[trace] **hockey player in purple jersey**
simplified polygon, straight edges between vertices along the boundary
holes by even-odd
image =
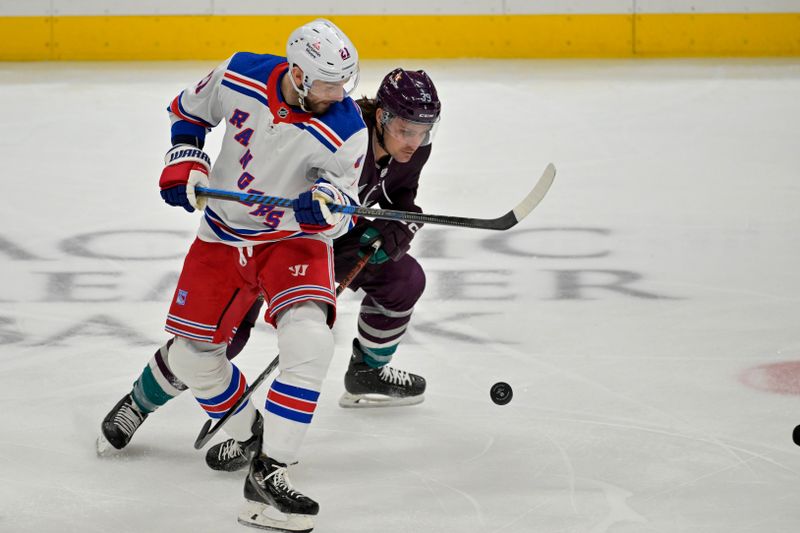
[[[352,230],[334,241],[334,257],[337,280],[348,272],[374,241],[380,239],[381,247],[350,285],[353,290],[362,289],[366,294],[361,304],[357,336],[353,341],[353,352],[344,379],[345,391],[339,402],[342,407],[410,405],[422,402],[426,384],[423,377],[388,366],[412,317],[414,306],[425,288],[425,274],[419,263],[408,253],[411,242],[421,225],[394,221],[360,219]],[[397,68],[385,76],[374,99],[364,98],[357,101],[369,131],[369,145],[358,185],[360,203],[366,206],[378,204],[383,208],[423,212],[415,203],[421,171],[431,153],[431,144],[439,119],[441,106],[434,84],[424,71],[408,71]],[[118,449],[125,447],[145,417],[187,388],[170,369],[170,340],[156,352],[135,382],[132,391],[122,398],[103,421],[101,440]],[[248,440],[230,439],[212,447],[207,454],[207,465],[218,470],[238,470],[248,464],[252,446]],[[227,357],[232,359],[242,350],[259,315],[262,302],[258,301],[247,313],[228,345]]]
[[[361,303],[358,325],[358,336],[353,341],[353,353],[344,379],[345,391],[338,403],[343,407],[410,405],[422,402],[426,384],[423,377],[389,366],[390,362],[410,321],[414,306],[425,288],[425,275],[421,265],[408,253],[412,240],[422,224],[383,220],[360,220],[351,232],[336,240],[334,245],[336,272],[347,272],[367,247],[379,238],[381,246],[366,268],[349,286],[354,290],[362,289],[366,294]],[[431,142],[440,117],[441,105],[433,82],[425,72],[396,69],[383,78],[375,100],[365,99],[358,100],[370,133],[370,144],[359,183],[359,199],[364,206],[379,204],[380,208],[419,212],[423,211],[416,203],[420,174],[431,153]]]

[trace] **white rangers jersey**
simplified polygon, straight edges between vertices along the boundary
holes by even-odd
[[[284,57],[238,52],[196,85],[181,92],[168,107],[172,121],[172,136],[193,136],[203,140],[207,130],[224,122],[225,132],[222,146],[209,176],[210,187],[280,197],[295,198],[319,180],[325,180],[338,188],[352,205],[357,205],[359,179],[367,149],[368,134],[358,106],[348,97],[332,106],[323,115],[313,116],[290,106],[284,101],[279,84],[289,68]],[[329,241],[353,227],[349,216],[327,236],[302,232],[291,209],[209,199],[197,236],[202,240],[242,247],[291,238],[306,237]]]

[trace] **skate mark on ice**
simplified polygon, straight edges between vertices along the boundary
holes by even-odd
[[[482,528],[486,526],[486,520],[480,503],[468,493],[446,483],[439,481],[413,469],[401,466],[398,468],[397,463],[392,463],[374,458],[368,458],[376,463],[386,466],[393,466],[397,471],[409,473],[420,480],[427,490],[437,502],[441,510],[446,513],[447,507],[431,484],[438,485],[455,493],[465,499],[472,507]]]
[[[472,462],[477,460],[487,454],[494,444],[495,440],[495,436],[490,436],[487,443],[481,452],[474,456],[466,459],[462,461],[462,464]]]
[[[644,431],[652,431],[674,436],[713,444],[721,448],[738,461],[739,465],[749,470],[752,474],[756,475],[749,462],[744,460],[737,452],[756,455],[769,462],[777,465],[774,461],[754,452],[728,445],[715,436],[696,428],[695,424],[678,416],[648,404],[640,400],[612,390],[601,383],[574,372],[563,369],[541,359],[536,360],[546,368],[558,370],[561,374],[577,381],[586,383],[602,390],[610,396],[632,404],[645,410],[649,410],[666,419],[675,421],[687,427],[688,431],[681,432],[651,429],[639,424],[632,424],[627,427],[631,429],[636,429]],[[514,357],[525,356],[518,349],[507,345],[497,345],[494,351],[503,352]],[[702,436],[699,437],[690,436],[689,432]]]
[[[609,506],[609,514],[602,522],[594,526],[588,533],[606,533],[615,525],[619,523],[648,523],[648,520],[632,509],[627,502],[632,493],[614,485],[597,480],[589,479],[585,480],[600,487],[603,491]]]
[[[529,508],[519,515],[508,522],[504,524],[498,528],[491,530],[490,533],[499,533],[506,530],[526,517],[531,514],[535,512],[541,508],[551,503],[557,496],[554,495],[543,498],[541,502]]]
[[[644,499],[643,502],[647,502],[652,500],[657,497],[673,492],[681,488],[690,486],[702,480],[707,479],[734,469],[740,466],[739,464],[734,464],[719,468],[713,471],[696,477],[681,483],[676,484],[667,489],[662,490],[651,495]],[[748,463],[756,459],[752,457],[747,460]]]
[[[566,467],[568,475],[568,480],[570,495],[570,500],[573,511],[578,515],[578,509],[575,497],[575,480],[576,478],[574,465],[565,448],[557,442],[557,441],[544,431],[540,431],[539,433],[550,442],[558,451]]]
[[[759,459],[771,465],[782,469],[800,477],[800,471],[795,470],[767,456],[747,448],[725,443],[714,437],[694,436],[685,432],[667,430],[660,427],[648,427],[631,423],[614,422],[599,420],[590,420],[585,418],[564,416],[560,417],[546,416],[541,419],[546,421],[565,422],[603,426],[622,429],[639,431],[688,440],[718,446],[730,452],[737,461],[737,464],[731,466],[745,466],[755,475],[749,465],[753,458]],[[751,456],[746,459],[740,458],[739,453]],[[773,451],[785,451],[776,448]]]

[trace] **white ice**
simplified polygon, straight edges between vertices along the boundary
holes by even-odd
[[[411,249],[428,271],[428,288],[393,364],[428,378],[426,401],[420,406],[380,410],[343,410],[337,404],[361,295],[349,294],[340,301],[336,356],[292,482],[322,504],[315,531],[358,533],[694,533],[795,532],[800,530],[800,452],[790,437],[800,418],[800,173],[800,60],[526,61],[432,61],[366,62],[360,93],[373,94],[382,75],[397,64],[428,70],[440,89],[444,116],[422,184],[420,203],[430,213],[491,217],[503,214],[525,195],[548,161],[559,168],[554,187],[529,218],[507,234],[426,226]],[[164,205],[156,184],[169,138],[165,106],[178,91],[206,75],[214,63],[0,64],[2,202],[0,217],[0,532],[244,532],[236,520],[244,474],[211,472],[191,445],[205,417],[187,393],[149,418],[122,454],[99,460],[93,448],[101,419],[125,392],[165,336],[162,325],[178,271],[198,217]],[[276,353],[275,334],[263,322],[237,363],[252,380]],[[514,400],[503,408],[490,402],[489,387],[501,379],[514,387]]]

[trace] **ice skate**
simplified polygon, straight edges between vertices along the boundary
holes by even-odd
[[[413,405],[423,402],[426,383],[423,377],[385,365],[379,368],[373,368],[363,361],[363,352],[357,339],[353,340],[353,354],[344,378],[345,392],[339,400],[339,406],[347,408],[382,407],[394,406]]]
[[[244,494],[246,501],[239,514],[238,522],[246,526],[273,531],[293,533],[306,533],[312,531],[314,524],[312,517],[319,512],[319,504],[293,489],[289,479],[286,465],[273,460],[265,455],[259,454],[252,459],[248,476],[245,481]]]
[[[245,441],[237,441],[234,439],[230,439],[212,446],[208,451],[206,455],[206,463],[212,470],[233,472],[246,467],[250,463],[252,456],[260,451],[261,445],[263,438],[263,417],[257,410],[256,415],[252,428],[253,435]]]
[[[148,416],[137,407],[130,394],[126,394],[105,417],[101,425],[101,434],[97,437],[96,446],[98,455],[108,455],[114,451],[123,449],[130,441],[133,435]]]

